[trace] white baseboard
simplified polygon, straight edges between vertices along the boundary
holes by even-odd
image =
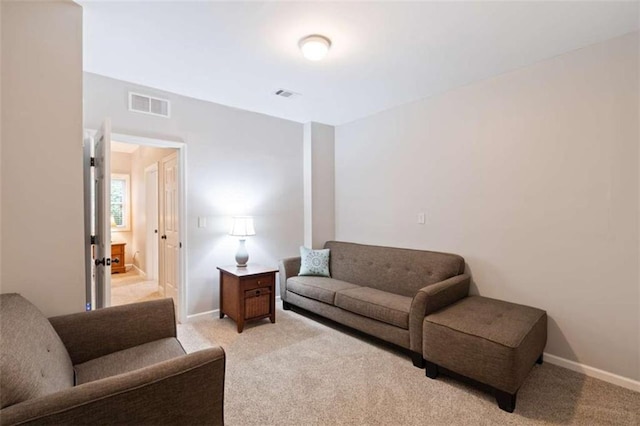
[[[214,309],[216,310],[212,310],[195,314],[189,315],[188,314],[186,323],[192,322],[208,317],[212,317],[217,314],[218,314],[220,310],[218,309]]]
[[[584,374],[587,376],[595,378],[638,392],[640,392],[640,381],[638,381],[621,376],[602,370],[560,357],[548,353],[544,353],[544,361],[564,368]]]
[[[146,278],[146,273],[139,268],[138,267],[138,266],[132,264],[130,265],[125,265],[128,267],[130,266],[137,271],[138,274],[144,278]]]

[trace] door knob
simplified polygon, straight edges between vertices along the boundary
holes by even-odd
[[[167,236],[166,235],[162,235],[161,238],[165,240],[167,239]]]
[[[105,266],[110,266],[111,264],[111,259],[109,258],[104,258],[100,259],[96,259],[94,262],[96,266],[104,265]],[[118,259],[117,262],[114,259],[114,263],[117,263],[120,261]]]

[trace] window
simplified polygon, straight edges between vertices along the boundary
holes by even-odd
[[[112,231],[130,231],[130,177],[126,174],[111,174],[111,227]]]

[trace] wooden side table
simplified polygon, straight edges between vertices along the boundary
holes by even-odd
[[[275,323],[275,274],[279,270],[258,265],[250,264],[245,267],[230,266],[216,267],[220,272],[220,319],[226,314],[236,322],[238,334],[243,331],[245,321],[270,317],[271,323]]]

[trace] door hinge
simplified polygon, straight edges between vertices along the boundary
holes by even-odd
[[[180,241],[179,246],[179,248],[182,248],[182,244]]]
[[[96,237],[95,235],[91,235],[90,238],[90,243],[93,245],[97,244],[96,243]]]
[[[91,167],[95,167],[96,164],[95,157],[90,157],[90,165]]]

